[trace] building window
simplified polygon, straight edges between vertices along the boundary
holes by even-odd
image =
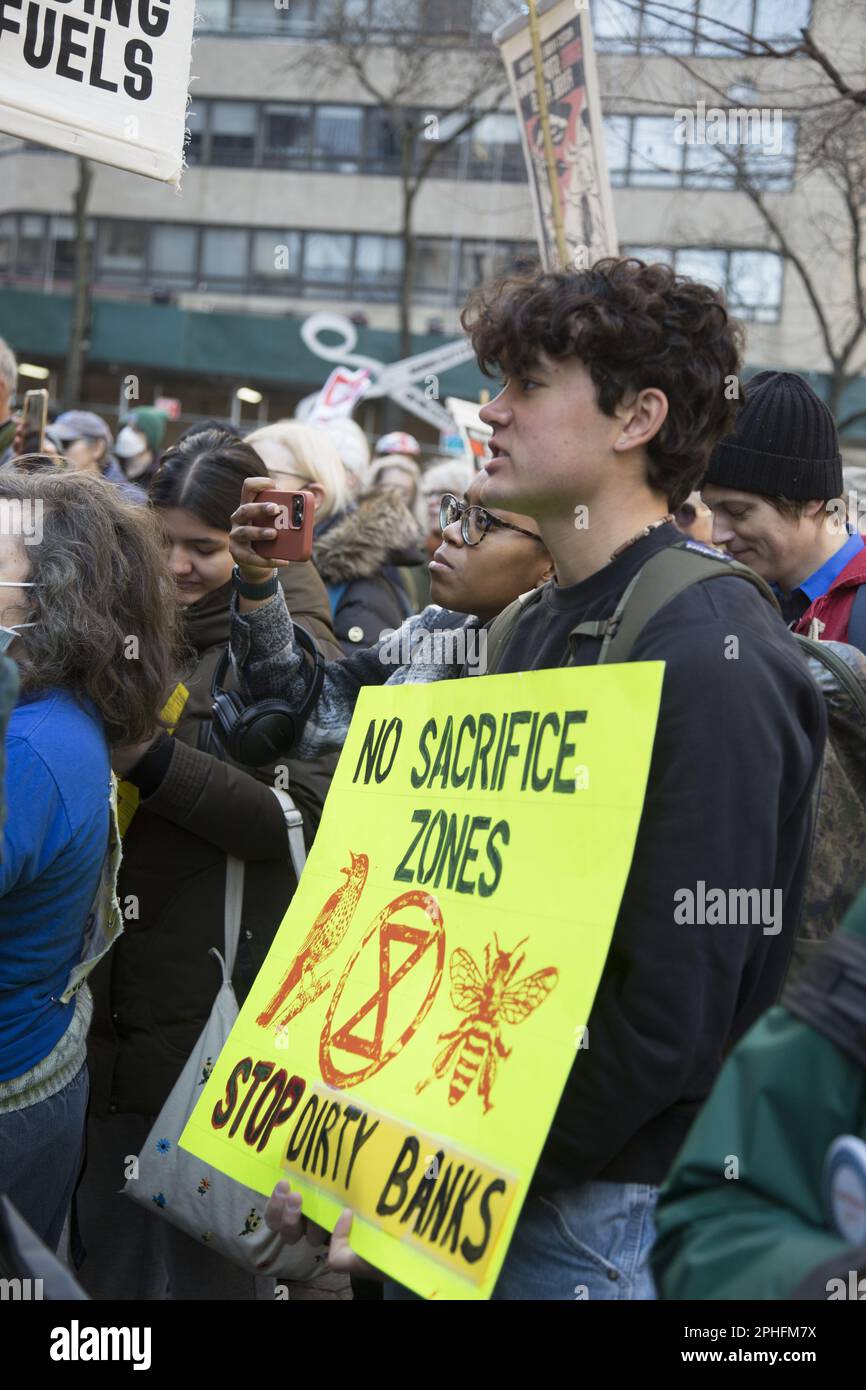
[[[188,110],[186,120],[189,138],[185,151],[187,164],[191,166],[210,162],[210,158],[205,146],[207,123],[207,111],[209,103],[196,98],[194,105]]]
[[[417,114],[407,110],[404,116],[388,108],[371,107],[366,110],[366,153],[365,166],[368,173],[396,175],[401,173],[404,123],[414,126],[418,118]]]
[[[248,232],[244,229],[221,229],[207,228],[202,233],[201,275],[205,281],[229,281],[242,284],[246,280],[248,261]]]
[[[783,258],[774,253],[762,251],[732,251],[730,255],[727,285],[728,302],[732,312],[738,317],[749,321],[769,323],[778,321],[781,307],[783,276]]]
[[[52,268],[54,276],[61,280],[73,280],[75,275],[75,263],[77,239],[73,217],[54,216],[50,218],[49,235],[53,244],[53,261]],[[88,241],[92,243],[94,236],[94,224],[88,220],[85,234]]]
[[[10,214],[0,216],[0,273],[14,270],[15,260],[16,217]]]
[[[256,141],[257,108],[255,103],[227,101],[211,101],[210,106],[210,162],[216,165],[249,166],[255,163]]]
[[[327,285],[344,285],[351,279],[352,237],[347,234],[317,233],[307,233],[305,237],[304,264],[304,281]]]
[[[467,143],[469,147],[469,178],[492,181],[521,181],[526,179],[525,167],[517,117],[513,112],[496,112],[482,116],[467,133]]]
[[[19,220],[17,254],[17,262],[18,272],[24,277],[41,277],[44,273],[47,246],[45,218],[39,215],[25,214]]]
[[[315,108],[313,140],[314,149],[312,167],[318,170],[330,170],[347,173],[359,172],[362,149],[363,111],[362,107],[321,105]]]
[[[236,293],[342,298],[360,295],[371,302],[398,302],[405,246],[397,235],[232,227],[207,227],[176,223],[139,223],[120,218],[88,222],[88,236],[96,241],[94,278],[97,282],[143,284],[155,289],[211,288]],[[413,294],[416,302],[457,303],[474,284],[519,263],[538,263],[537,251],[531,244],[424,238],[417,240]],[[0,268],[25,279],[71,278],[74,253],[73,218],[24,213],[0,214]],[[741,278],[740,298],[754,318],[765,305],[759,296],[761,265],[747,259],[733,268]]]
[[[724,292],[729,310],[736,317],[753,322],[770,323],[778,322],[781,312],[783,285],[783,258],[775,252],[761,250],[722,248],[668,248],[649,246],[632,246],[622,249],[622,255],[634,255],[647,262],[662,261],[673,266],[678,273],[711,285]]]
[[[629,185],[634,186],[672,187],[680,183],[684,147],[675,145],[673,137],[673,120],[669,117],[640,116],[633,119],[631,127]]]
[[[100,227],[98,258],[99,274],[105,278],[118,279],[136,279],[143,275],[146,266],[147,246],[147,228],[142,224],[130,221],[115,220],[103,222]]]
[[[471,30],[471,15],[472,7],[471,0],[420,0],[420,12],[418,16],[419,27],[426,33],[449,34],[463,34],[468,36]]]
[[[675,134],[682,124],[676,116],[608,116],[604,121],[607,157],[612,186],[736,189],[743,179],[760,188],[781,191],[791,187],[795,169],[796,145],[796,122],[785,119],[778,128],[768,111],[763,125],[759,118],[733,117],[733,111],[754,109],[743,107],[717,109],[726,111],[725,135],[733,138],[727,143],[676,143]],[[700,130],[686,131],[689,136],[715,134],[715,120],[711,116]]]
[[[263,139],[262,162],[266,167],[283,168],[305,168],[309,166],[313,124],[311,107],[307,105],[267,104],[263,112]]]
[[[346,24],[373,36],[410,30],[440,38],[455,36],[463,39],[472,32],[489,37],[504,16],[502,0],[291,0],[277,7],[272,0],[198,0],[196,10],[199,21],[197,32],[248,32],[311,38],[326,37],[332,30],[335,14],[339,14]]]
[[[404,125],[415,131],[412,170],[432,151],[435,155],[428,172],[434,177],[524,183],[526,179],[518,121],[513,112],[494,112],[480,115],[473,126],[454,137],[467,118],[465,112],[442,114],[424,109],[284,102],[245,102],[197,97],[187,113],[188,142],[185,151],[188,166],[216,165],[374,174],[400,176]]]
[[[355,282],[357,290],[372,289],[398,290],[400,284],[403,261],[403,243],[398,237],[367,234],[359,234],[356,239],[355,260]]]
[[[662,0],[592,0],[592,24],[596,47],[602,51],[626,53],[691,54],[722,56],[750,51],[759,52],[762,42],[783,46],[800,39],[800,29],[809,25],[812,7],[811,0]]]
[[[460,250],[460,271],[458,293],[462,297],[481,284],[514,268],[516,263],[537,262],[538,256],[537,249],[530,244],[505,242],[489,243],[463,240]]]
[[[278,288],[283,284],[294,284],[299,277],[301,266],[301,235],[295,231],[275,231],[254,231],[252,238],[251,274],[254,281],[267,282],[267,288]]]
[[[198,27],[203,31],[225,31],[230,28],[231,0],[197,0],[196,7],[197,18],[201,21]]]
[[[457,242],[440,239],[417,239],[415,250],[415,291],[418,296],[440,302],[453,297],[456,291],[454,271],[454,258]]]
[[[310,0],[289,0],[289,3],[277,6],[270,0],[232,0],[232,29],[239,32],[250,33],[261,33],[288,32],[290,28],[289,19],[302,16],[305,8],[311,9]]]
[[[196,274],[197,230],[192,227],[165,224],[152,227],[150,246],[150,266],[153,277],[158,280],[170,281],[174,284],[189,286],[195,284]]]

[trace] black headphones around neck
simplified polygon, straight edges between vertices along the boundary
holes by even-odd
[[[314,658],[315,669],[300,709],[294,709],[283,700],[269,699],[247,705],[239,691],[227,691],[221,688],[231,659],[231,648],[227,647],[216,667],[211,687],[212,705],[212,731],[217,744],[236,762],[257,768],[272,764],[290,752],[298,741],[322,691],[324,679],[325,661],[311,636],[297,624],[293,624],[295,641]]]

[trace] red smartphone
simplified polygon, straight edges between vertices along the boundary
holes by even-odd
[[[256,501],[279,504],[281,510],[265,524],[277,530],[277,539],[259,541],[253,547],[257,553],[266,559],[281,559],[291,561],[308,561],[312,555],[315,506],[313,494],[307,491],[291,492],[268,489],[258,494]]]
[[[43,388],[26,391],[24,396],[23,409],[23,433],[22,454],[41,453],[44,446],[44,434],[47,422],[48,390]]]

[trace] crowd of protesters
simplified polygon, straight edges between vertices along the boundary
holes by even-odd
[[[593,665],[618,625],[610,621],[646,565],[669,580],[633,637],[627,660],[665,662],[661,708],[635,850],[588,1028],[592,1046],[577,1054],[495,1289],[497,1299],[728,1297],[737,1237],[753,1255],[755,1275],[734,1280],[745,1298],[788,1294],[839,1246],[820,1197],[822,1144],[796,1195],[765,1175],[755,1069],[765,1068],[764,1089],[787,1086],[786,1134],[865,1135],[863,1100],[797,1087],[791,1060],[807,1050],[784,987],[812,1000],[822,985],[790,982],[797,940],[819,937],[866,979],[863,912],[853,901],[866,880],[866,842],[843,807],[866,806],[866,547],[847,505],[838,433],[831,412],[802,377],[782,370],[741,379],[744,338],[717,291],[656,265],[612,258],[587,271],[515,273],[474,292],[462,318],[481,368],[504,384],[480,415],[492,432],[482,471],[455,457],[426,457],[413,436],[396,431],[371,444],[354,420],[275,422],[244,436],[225,421],[199,420],[166,448],[166,417],[138,406],[112,428],[92,410],[69,409],[50,421],[39,455],[22,454],[14,353],[0,341],[0,505],[20,516],[27,501],[40,503],[40,542],[0,528],[0,655],[19,686],[5,739],[5,815],[0,862],[0,1188],[47,1246],[65,1251],[83,1288],[95,1299],[273,1299],[274,1282],[244,1271],[122,1195],[124,1163],[140,1149],[196,1044],[221,982],[208,948],[220,945],[229,860],[244,861],[240,943],[232,979],[244,1001],[298,882],[286,839],[285,775],[310,847],[360,689],[466,678],[466,660],[433,658],[414,638],[441,630],[485,635],[488,673]],[[307,699],[312,651],[323,659],[322,687],[294,744],[268,763],[243,764],[224,747],[210,715],[220,681],[244,704],[277,699],[299,709]],[[682,884],[765,891],[784,905],[777,928],[689,929],[673,911]],[[413,1298],[351,1252],[347,1212],[315,1272],[292,1297]],[[277,534],[268,487],[308,492],[315,510],[311,561],[265,561],[253,545]],[[266,1217],[288,1246],[325,1239],[304,1217],[298,1194],[279,1184]],[[841,749],[828,734],[827,669],[853,707]],[[68,980],[90,949],[94,918],[103,918],[108,948],[75,991]],[[113,831],[118,781],[123,838],[119,861]],[[822,663],[795,634],[826,645],[831,668]],[[724,1157],[737,1153],[742,1178],[725,1182]],[[416,659],[383,660],[385,644]],[[118,904],[136,905],[118,931]]]

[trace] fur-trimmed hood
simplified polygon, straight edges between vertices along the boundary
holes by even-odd
[[[385,565],[416,565],[421,563],[419,528],[398,489],[385,488],[362,496],[355,507],[325,521],[316,531],[313,550],[313,561],[323,580],[331,585],[378,575]]]

